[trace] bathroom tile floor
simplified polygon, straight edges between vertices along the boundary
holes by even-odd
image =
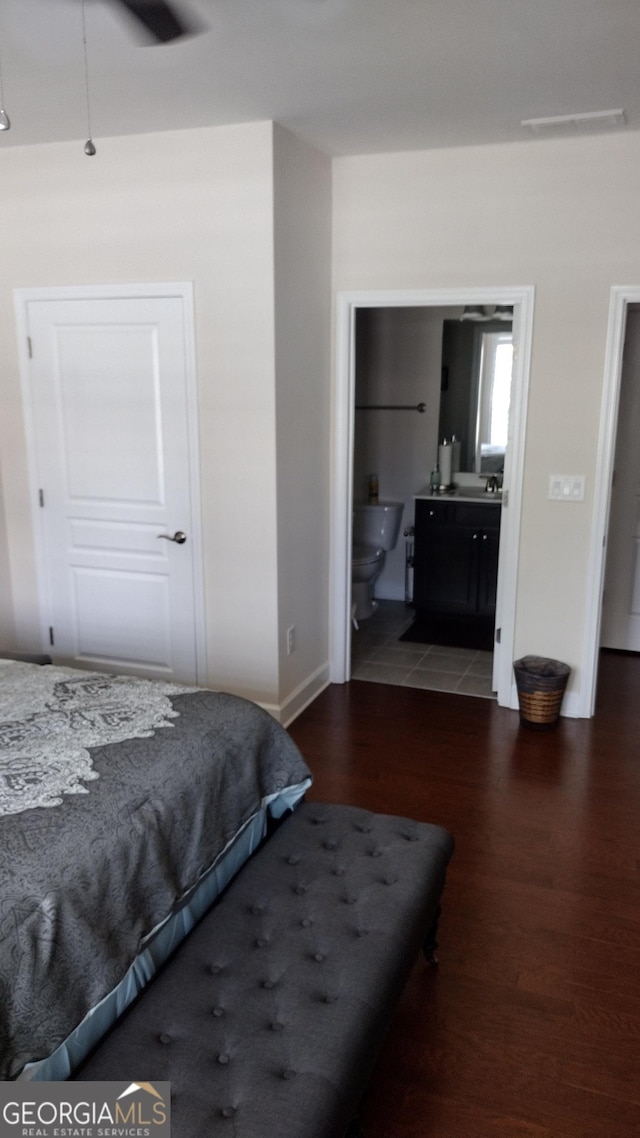
[[[352,628],[351,679],[450,692],[495,699],[491,686],[493,656],[491,652],[472,649],[403,642],[398,637],[413,623],[414,611],[402,602],[381,600],[376,613],[365,621],[360,622],[358,630]]]

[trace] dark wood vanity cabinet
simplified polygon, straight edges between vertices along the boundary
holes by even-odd
[[[479,504],[452,500],[417,499],[415,514],[414,579],[414,605],[417,611],[432,616],[465,617],[469,620],[492,617],[495,613],[497,584],[501,506],[499,502]]]

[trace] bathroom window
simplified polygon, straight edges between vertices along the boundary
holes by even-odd
[[[477,435],[477,462],[476,469],[482,472],[501,471],[504,465],[504,457],[507,443],[513,355],[513,342],[511,332],[483,332],[481,345]]]

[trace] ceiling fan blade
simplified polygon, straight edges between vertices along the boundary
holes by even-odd
[[[158,43],[167,43],[198,30],[183,17],[178,15],[176,9],[164,0],[117,0]]]

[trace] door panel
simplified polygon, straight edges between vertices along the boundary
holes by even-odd
[[[73,573],[73,612],[78,638],[78,654],[81,658],[109,664],[139,665],[147,669],[169,668],[171,659],[170,626],[170,603],[167,574],[150,574],[112,570],[82,569],[75,567]],[[108,612],[111,618],[108,622],[99,618],[102,612]]]
[[[193,537],[184,316],[180,298],[170,297],[30,301],[27,321],[33,348],[30,372],[39,477],[44,499],[42,518],[55,661],[195,682],[196,658]],[[184,530],[188,540],[182,545],[157,538]]]
[[[163,444],[161,414],[162,393],[158,371],[158,346],[155,328],[126,330],[94,326],[80,329],[57,328],[55,340],[56,355],[55,372],[61,402],[63,451],[66,468],[66,490],[71,500],[80,501],[86,499],[162,505],[165,498],[163,480]]]

